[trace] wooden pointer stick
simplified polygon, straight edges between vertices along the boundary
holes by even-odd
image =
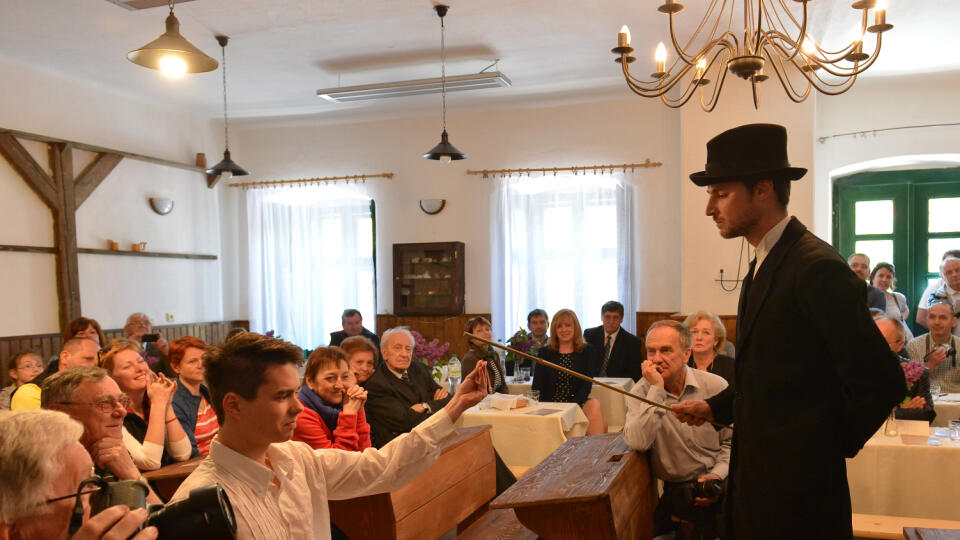
[[[475,335],[468,332],[464,332],[465,336],[512,353],[518,356],[529,359],[535,362],[575,377],[624,395],[641,401],[649,405],[672,412],[670,406],[655,402],[625,390],[619,387],[604,383],[575,371],[540,358],[492,341]],[[710,423],[717,427],[732,429],[732,427],[727,425],[711,421]]]

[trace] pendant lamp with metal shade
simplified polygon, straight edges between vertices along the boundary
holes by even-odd
[[[227,36],[218,35],[216,38],[222,49],[222,78],[223,100],[225,149],[223,156],[223,160],[205,171],[212,175],[220,175],[228,177],[233,176],[244,176],[249,174],[248,172],[232,161],[229,149],[228,128],[227,100],[226,77],[226,69],[225,48],[229,40]]]
[[[218,66],[217,61],[207,55],[184,38],[179,31],[179,22],[174,13],[173,1],[169,0],[169,7],[170,12],[166,20],[166,32],[153,41],[127,54],[129,60],[141,66],[160,71],[166,75],[173,77],[179,77],[186,73],[200,73],[214,71]]]
[[[448,163],[452,160],[459,160],[466,159],[468,156],[461,152],[449,142],[448,135],[446,129],[446,100],[445,57],[445,33],[444,18],[450,6],[442,5],[433,6],[440,18],[441,24],[441,83],[442,105],[442,128],[441,141],[427,153],[422,156],[427,159],[438,160],[444,163]]]

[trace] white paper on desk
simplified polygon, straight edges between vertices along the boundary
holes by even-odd
[[[929,437],[929,422],[917,420],[897,420],[897,429],[901,435],[912,435],[925,437]]]
[[[496,393],[487,396],[483,399],[491,406],[489,407],[500,410],[509,410],[515,407],[517,400],[520,396]]]

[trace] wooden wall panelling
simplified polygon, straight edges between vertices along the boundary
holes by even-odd
[[[688,314],[681,314],[674,312],[636,312],[636,322],[637,336],[643,341],[650,325],[659,320],[670,319],[683,322]],[[737,316],[735,315],[718,315],[726,331],[726,340],[736,344],[736,322]]]
[[[463,335],[467,321],[473,317],[482,316],[491,321],[491,315],[487,313],[475,313],[455,316],[414,316],[402,317],[391,314],[377,314],[376,319],[376,332],[378,336],[382,336],[383,332],[388,329],[399,326],[405,326],[422,334],[427,341],[438,339],[442,342],[450,342],[450,347],[447,354],[456,353],[461,359],[467,350],[467,340]]]

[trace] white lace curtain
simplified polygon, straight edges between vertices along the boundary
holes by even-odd
[[[249,232],[249,289],[251,330],[260,332],[275,331],[277,335],[302,347],[311,349],[328,343],[330,332],[341,329],[341,313],[346,308],[357,308],[371,323],[375,314],[375,283],[373,257],[373,224],[370,198],[362,193],[362,186],[331,185],[267,189],[251,189],[246,192]]]
[[[494,329],[496,338],[506,339],[521,327],[526,327],[526,316],[533,308],[544,308],[551,316],[561,308],[573,308],[584,327],[599,324],[601,305],[608,300],[618,300],[625,305],[624,327],[633,331],[636,293],[634,288],[635,264],[633,256],[634,230],[634,189],[621,175],[572,175],[497,179],[498,185],[493,201],[492,274]]]

